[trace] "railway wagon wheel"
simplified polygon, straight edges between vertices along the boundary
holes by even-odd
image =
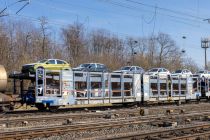
[[[45,111],[47,107],[43,104],[42,103],[38,103],[35,105],[38,110],[41,111]]]
[[[59,106],[50,106],[48,107],[50,112],[57,112],[57,111],[59,108]]]
[[[6,106],[4,105],[0,107],[0,113],[6,113],[10,111],[10,109],[11,111],[10,106]]]

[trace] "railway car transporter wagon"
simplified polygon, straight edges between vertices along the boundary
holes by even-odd
[[[36,72],[35,89],[34,100],[33,100],[38,109],[42,110],[48,108],[53,111],[57,109],[60,106],[68,105],[85,104],[94,104],[117,103],[125,103],[132,102],[141,101],[141,75],[137,74],[130,75],[128,74],[125,75],[121,74],[111,73],[89,72],[74,72],[70,70],[53,71],[45,70],[39,67]],[[30,102],[26,100],[27,103],[31,104]]]
[[[201,81],[197,78],[187,77],[188,78],[176,77],[172,77],[170,78],[158,75],[154,76],[137,74],[110,73],[96,72],[86,72],[67,70],[47,70],[43,68],[38,68],[35,75],[28,75],[31,77],[27,77],[22,74],[16,74],[9,77],[16,79],[15,82],[20,81],[20,88],[21,102],[30,105],[35,105],[39,110],[43,110],[48,109],[52,111],[56,111],[60,106],[72,105],[99,104],[105,104],[107,103],[118,104],[156,102],[169,102],[173,101],[177,102],[182,101],[193,100],[197,99],[201,97],[202,87]],[[29,80],[31,83],[29,87],[25,87],[24,80]],[[205,92],[205,96],[209,96],[209,84],[205,84],[207,87],[208,91]],[[209,79],[205,81],[209,83]]]

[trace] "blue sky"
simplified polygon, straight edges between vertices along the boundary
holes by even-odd
[[[3,18],[11,18],[20,19],[24,17],[29,20],[35,19],[34,23],[39,17],[44,16],[48,18],[50,25],[58,35],[59,31],[58,29],[74,22],[77,20],[85,25],[87,29],[102,28],[109,30],[123,38],[129,35],[130,36],[138,37],[147,36],[161,32],[169,34],[176,42],[179,47],[186,50],[186,57],[191,57],[201,68],[204,64],[204,50],[200,46],[200,41],[202,37],[210,37],[210,24],[209,24],[201,19],[210,18],[210,0],[30,0],[30,4],[26,7],[17,15],[14,15],[25,2],[20,2],[8,8],[5,12],[11,15]],[[4,7],[15,2],[18,0],[0,0],[0,9],[6,8]],[[210,48],[208,51],[208,59],[210,62]],[[186,36],[185,41],[181,36]]]

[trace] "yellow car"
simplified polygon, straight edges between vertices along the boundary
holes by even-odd
[[[35,73],[37,68],[40,67],[42,67],[49,70],[57,70],[66,69],[70,69],[70,66],[66,61],[57,59],[46,59],[39,61],[35,63],[27,64],[23,65],[22,68],[22,73],[29,73],[33,74]]]

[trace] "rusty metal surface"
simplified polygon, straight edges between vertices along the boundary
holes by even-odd
[[[3,102],[9,102],[13,101],[13,100],[12,96],[1,93],[0,94],[0,103]]]
[[[5,69],[4,66],[0,65],[0,92],[4,92],[6,90],[7,84],[7,74]]]

